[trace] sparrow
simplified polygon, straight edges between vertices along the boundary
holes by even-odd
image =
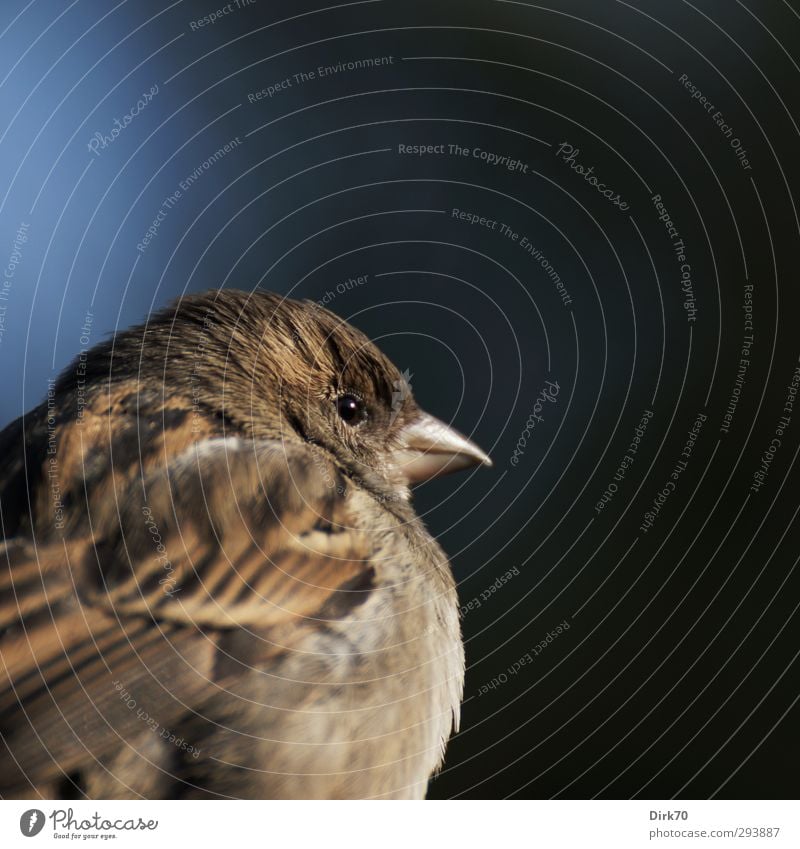
[[[192,295],[81,354],[51,386],[43,403],[0,432],[0,531],[0,796],[7,798],[292,798],[423,798],[458,722],[465,667],[456,591],[447,557],[413,510],[410,486],[438,475],[492,462],[473,442],[418,407],[405,377],[365,335],[315,302],[291,300],[273,293],[224,290]]]

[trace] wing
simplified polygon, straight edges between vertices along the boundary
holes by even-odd
[[[166,467],[155,469],[123,488],[97,520],[92,539],[67,540],[41,547],[16,539],[0,550],[0,729],[5,746],[0,748],[0,790],[38,786],[102,761],[108,753],[130,745],[154,718],[162,729],[173,726],[230,683],[223,678],[236,664],[219,663],[220,643],[231,630],[250,631],[256,650],[249,650],[248,661],[267,661],[271,653],[283,650],[280,639],[305,620],[343,619],[369,596],[374,576],[366,538],[351,526],[346,507],[349,485],[315,449],[219,438],[196,443]]]

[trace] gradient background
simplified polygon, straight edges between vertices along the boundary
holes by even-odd
[[[328,306],[372,336],[410,378],[421,405],[474,437],[495,459],[495,469],[434,482],[417,490],[417,507],[452,558],[462,602],[481,601],[464,615],[468,673],[461,729],[429,794],[434,797],[797,797],[799,708],[797,527],[800,403],[758,493],[749,488],[773,437],[800,353],[797,282],[800,17],[796,0],[550,3],[377,0],[330,5],[256,0],[199,29],[190,24],[220,7],[206,2],[6,2],[0,11],[0,306],[1,424],[41,401],[48,382],[85,346],[135,322],[183,293],[218,287],[259,288],[315,299],[334,293]],[[528,164],[524,175],[457,155],[403,156],[397,145],[444,143],[511,156]],[[739,368],[745,284],[753,285],[754,345],[729,433],[720,430]],[[454,208],[503,222],[535,245],[571,293],[565,306],[542,265],[502,233],[453,218]],[[697,314],[689,323],[672,243],[651,199],[660,194],[686,246]],[[707,416],[685,469],[651,529],[641,530],[644,515],[666,484],[699,413]],[[206,170],[169,210],[146,250],[137,248],[163,203],[199,165],[236,137],[241,143]],[[603,512],[594,507],[614,475],[645,409],[654,411],[634,462]],[[556,155],[564,142],[630,205],[624,211],[611,204]],[[293,75],[325,65],[391,55],[393,63],[296,83]],[[154,84],[159,93],[104,150],[89,151],[94,133],[107,134]],[[561,388],[525,441],[517,466],[510,461],[546,379]],[[570,625],[515,675],[507,670],[564,621]],[[747,153],[747,171],[712,116],[718,109]],[[714,105],[709,114],[679,81],[684,73]],[[292,85],[252,104],[247,95],[288,78]],[[520,572],[494,591],[488,589],[511,568]],[[349,289],[336,285],[363,274],[368,281]]]

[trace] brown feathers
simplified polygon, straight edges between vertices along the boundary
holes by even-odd
[[[410,507],[408,481],[489,460],[467,440],[418,410],[409,392],[396,392],[401,374],[361,333],[319,307],[269,294],[226,291],[190,297],[95,348],[65,371],[42,405],[0,433],[0,448],[8,460],[0,480],[0,516],[6,540],[0,550],[0,784],[2,796],[317,797],[422,796],[457,714],[463,671],[455,592],[445,556]]]

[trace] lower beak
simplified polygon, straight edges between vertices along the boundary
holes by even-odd
[[[410,485],[478,465],[492,466],[492,460],[477,445],[438,419],[425,413],[419,413],[414,420],[403,428],[401,435],[403,442],[402,446],[394,452],[395,461]]]

